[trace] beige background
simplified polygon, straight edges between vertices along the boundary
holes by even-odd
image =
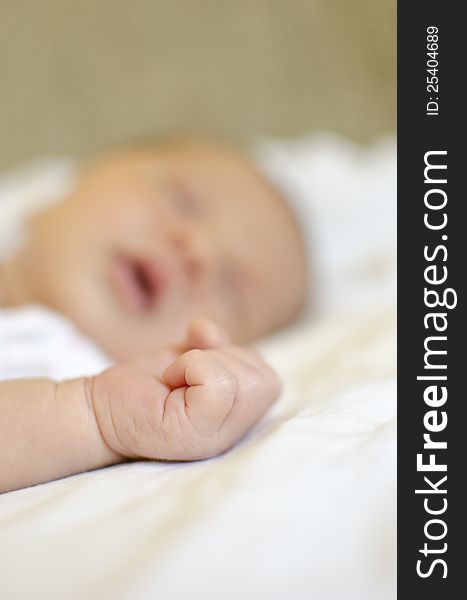
[[[100,146],[132,136],[164,132],[211,132],[243,139],[255,134],[294,135],[318,129],[335,131],[364,142],[395,128],[395,0],[0,0],[0,167],[43,153],[87,154]]]

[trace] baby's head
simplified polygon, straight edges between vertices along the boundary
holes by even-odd
[[[209,317],[227,330],[236,343],[249,342],[292,321],[299,313],[304,303],[307,287],[307,271],[303,241],[294,215],[281,194],[244,158],[233,150],[212,143],[196,141],[171,141],[158,144],[146,144],[124,147],[97,160],[84,169],[73,191],[64,202],[36,216],[31,222],[29,243],[15,259],[15,267],[23,298],[48,305],[69,317],[83,331],[114,357],[124,359],[159,346],[182,342],[190,319],[200,316]]]

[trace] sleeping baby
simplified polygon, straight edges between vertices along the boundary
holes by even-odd
[[[279,396],[280,384],[275,373],[248,344],[264,335],[293,321],[305,305],[307,272],[304,243],[296,218],[281,194],[246,159],[232,149],[202,141],[174,140],[157,143],[143,143],[121,147],[84,167],[70,194],[60,203],[34,216],[28,224],[28,240],[16,254],[0,265],[0,307],[17,307],[36,302],[64,315],[115,360],[115,365],[94,376],[56,382],[44,379],[19,379],[0,382],[0,491],[13,490],[49,480],[134,459],[197,460],[211,457],[228,449],[251,428]]]

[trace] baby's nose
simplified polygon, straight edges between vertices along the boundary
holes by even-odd
[[[185,226],[173,231],[171,237],[171,243],[181,262],[184,270],[188,278],[195,283],[209,278],[214,268],[215,257],[211,243],[206,233],[202,230],[194,226]]]

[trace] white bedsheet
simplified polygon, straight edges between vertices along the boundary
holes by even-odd
[[[261,349],[282,374],[287,390],[271,414],[237,447],[217,459],[188,464],[134,463],[81,475],[0,496],[0,597],[10,600],[30,598],[65,599],[249,599],[383,600],[395,598],[396,452],[394,247],[395,225],[395,143],[389,139],[365,150],[326,135],[287,143],[263,141],[263,152],[278,176],[288,180],[307,198],[316,223],[319,275],[320,306],[313,317],[261,343]],[[53,162],[43,168],[51,175]],[[29,176],[23,171],[18,186]]]

